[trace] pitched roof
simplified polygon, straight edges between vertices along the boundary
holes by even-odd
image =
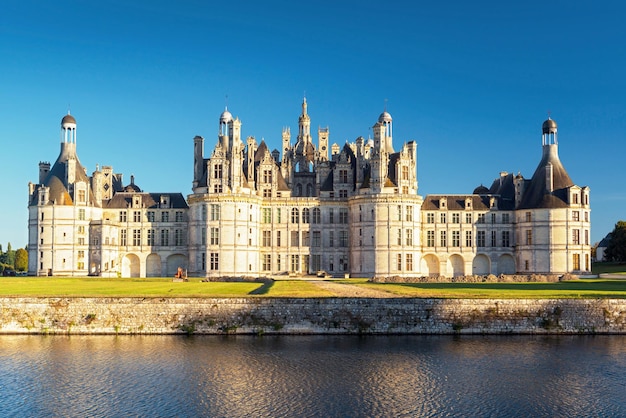
[[[551,208],[560,208],[567,207],[567,188],[574,185],[572,181],[559,159],[558,154],[558,147],[555,143],[550,145],[544,145],[542,158],[534,173],[530,182],[525,188],[521,202],[518,209]],[[546,183],[546,173],[548,165],[552,165],[552,191],[548,191]]]

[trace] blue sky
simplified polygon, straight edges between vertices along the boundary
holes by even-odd
[[[227,101],[229,110],[242,121],[242,135],[265,139],[271,149],[279,148],[283,126],[296,130],[302,97],[306,94],[312,128],[329,126],[331,143],[341,144],[367,135],[386,105],[394,120],[394,147],[411,140],[418,141],[419,193],[469,193],[480,184],[489,185],[500,171],[516,172],[530,179],[541,157],[541,125],[549,113],[559,126],[559,154],[574,183],[591,187],[592,241],[599,241],[621,219],[626,219],[626,186],[623,180],[626,140],[626,7],[622,2],[530,1],[519,2],[295,1],[134,1],[118,0],[45,2],[26,0],[4,0],[0,19],[0,137],[2,145],[0,243],[18,248],[27,244],[27,184],[38,180],[38,161],[54,162],[59,153],[60,121],[69,108],[77,120],[77,149],[80,160],[90,175],[98,165],[110,165],[129,182],[131,173],[143,191],[191,193],[193,136],[203,135],[207,157],[215,143],[219,117]]]

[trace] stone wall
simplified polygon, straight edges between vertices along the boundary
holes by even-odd
[[[179,333],[220,334],[450,334],[458,333],[465,334],[487,333],[494,334],[537,334],[556,333],[571,334],[616,333],[626,334],[626,299],[482,299],[350,298],[124,298],[12,298],[0,298],[0,333],[83,334],[175,334]]]

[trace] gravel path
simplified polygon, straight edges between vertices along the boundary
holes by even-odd
[[[355,297],[378,298],[397,298],[398,296],[388,292],[366,288],[353,285],[321,280],[311,280],[310,282],[325,290],[329,291],[340,297]]]

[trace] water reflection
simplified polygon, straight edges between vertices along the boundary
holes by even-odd
[[[626,416],[626,343],[626,336],[575,337],[571,336],[512,337],[492,336],[394,336],[390,337],[316,336],[285,337],[209,336],[183,337],[165,336],[1,336],[0,341],[0,386],[4,392],[0,402],[0,411],[7,416],[321,416],[578,416],[583,415]]]

